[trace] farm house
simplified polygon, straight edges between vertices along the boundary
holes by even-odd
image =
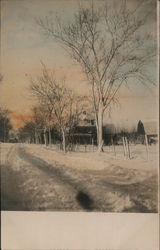
[[[77,144],[96,144],[97,142],[97,133],[94,116],[85,112],[84,113],[79,123],[74,129],[73,134],[72,132],[71,139],[72,143]],[[104,144],[106,145],[111,143],[116,131],[115,128],[116,127],[112,124],[105,124],[103,127],[103,136]]]

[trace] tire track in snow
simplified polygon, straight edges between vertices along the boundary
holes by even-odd
[[[47,163],[43,160],[30,154],[30,153],[26,152],[24,148],[20,147],[18,149],[18,153],[19,157],[29,164],[28,167],[37,171],[41,173],[41,177],[45,177],[47,182],[52,182],[52,184],[51,185],[55,192],[59,201],[58,203],[61,203],[60,207],[57,209],[62,210],[81,210],[85,208],[86,208],[86,210],[94,209],[93,205],[92,208],[89,203],[88,203],[88,207],[82,206],[81,205],[77,200],[77,196],[81,199],[87,199],[87,203],[91,201],[91,199],[89,199],[89,195],[85,193],[86,188],[83,185],[77,178],[72,176],[65,170],[63,166],[58,167],[55,162],[55,165],[51,165]],[[46,198],[48,194],[46,191]]]

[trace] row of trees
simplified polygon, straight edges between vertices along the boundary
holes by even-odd
[[[11,120],[10,119],[9,114],[10,114],[9,110],[5,109],[4,109],[0,107],[0,141],[4,142],[8,142],[9,138],[9,133],[12,128]]]
[[[9,133],[12,128],[12,126],[10,118],[10,111],[7,109],[0,107],[0,141],[5,142],[7,142],[9,139]],[[1,73],[0,75],[0,83],[1,85],[3,81],[3,77]]]
[[[42,62],[42,72],[40,76],[34,79],[30,78],[31,85],[29,86],[34,98],[37,100],[37,104],[32,110],[32,120],[26,123],[24,127],[19,130],[19,137],[23,138],[23,140],[28,137],[29,132],[30,130],[30,138],[31,142],[39,143],[43,140],[46,146],[48,143],[51,144],[51,140],[53,129],[56,138],[62,138],[62,142],[64,153],[66,150],[66,136],[68,140],[74,131],[74,128],[78,125],[79,121],[84,110],[89,109],[89,98],[75,95],[70,89],[66,87],[65,79],[57,79],[54,71],[50,72]],[[43,139],[41,138],[43,133]]]

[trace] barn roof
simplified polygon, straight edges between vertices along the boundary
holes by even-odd
[[[145,121],[147,122],[143,122],[144,130],[147,135],[157,135],[158,133],[158,123],[155,121]]]

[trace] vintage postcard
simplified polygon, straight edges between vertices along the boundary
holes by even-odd
[[[0,85],[0,158],[1,178],[2,250],[12,249],[29,250],[37,249],[84,250],[100,249],[111,250],[158,250],[159,184],[159,112],[159,88],[158,84],[159,74],[159,2],[155,0],[48,0],[1,0],[1,62]]]

